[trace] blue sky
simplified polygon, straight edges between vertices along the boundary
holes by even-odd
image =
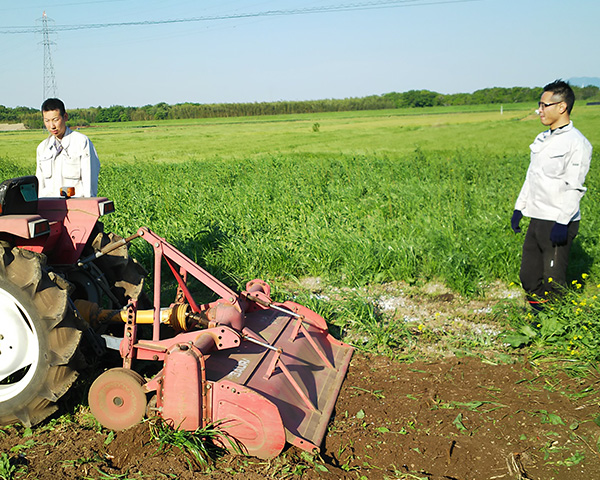
[[[44,95],[43,73],[44,57],[40,20],[45,10],[54,30],[52,56],[58,95],[69,108],[120,105],[137,106],[162,102],[228,103],[358,97],[426,88],[442,93],[471,92],[486,87],[541,86],[557,78],[600,77],[600,66],[596,51],[600,41],[600,3],[596,0],[563,1],[555,0],[404,0],[393,2],[386,0],[182,0],[56,0],[52,2],[25,0],[18,2],[0,1],[0,105],[39,107]],[[63,27],[194,18],[199,21],[146,25],[127,25],[69,30]],[[277,10],[286,14],[244,16]],[[342,11],[348,5],[361,6],[357,10]],[[302,14],[304,8],[314,13]]]

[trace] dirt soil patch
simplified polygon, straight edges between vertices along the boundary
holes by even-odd
[[[8,124],[4,123],[0,123],[0,131],[13,131],[26,130],[26,126],[22,123]]]
[[[116,433],[101,429],[84,413],[74,417],[73,422],[49,423],[33,432],[22,427],[8,427],[0,436],[0,450],[9,454],[13,465],[26,467],[13,478],[59,479],[108,478],[221,478],[396,479],[465,480],[496,479],[600,479],[600,456],[597,446],[600,429],[593,420],[598,416],[598,398],[582,395],[599,380],[595,377],[580,379],[555,374],[548,376],[524,363],[496,364],[469,357],[446,359],[432,362],[396,363],[383,356],[354,355],[319,459],[289,447],[279,458],[269,461],[230,455],[220,459],[210,472],[203,472],[190,461],[190,457],[176,448],[160,450],[157,443],[151,440],[147,423]]]
[[[290,446],[278,457],[269,461],[229,454],[217,460],[208,472],[199,468],[187,453],[175,447],[163,449],[151,438],[148,421],[123,432],[112,432],[100,427],[85,406],[73,407],[74,414],[47,421],[31,430],[17,425],[0,429],[0,451],[10,463],[3,467],[0,456],[0,478],[29,479],[131,479],[135,478],[214,479],[326,479],[495,480],[499,479],[586,480],[600,478],[599,373],[592,369],[584,376],[567,376],[563,370],[536,364],[517,352],[486,355],[485,348],[476,355],[455,350],[451,341],[441,345],[443,339],[459,340],[464,336],[488,338],[499,343],[497,333],[500,329],[487,315],[494,298],[488,301],[466,302],[438,286],[430,287],[419,297],[399,286],[387,287],[378,291],[373,300],[381,310],[390,312],[390,321],[407,323],[414,331],[416,342],[411,351],[411,361],[394,361],[387,357],[356,351],[341,390],[320,454],[314,456]],[[496,289],[499,299],[514,293]]]

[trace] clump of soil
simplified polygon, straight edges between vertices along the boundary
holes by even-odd
[[[598,398],[583,394],[599,381],[596,377],[579,379],[560,374],[547,375],[520,361],[510,364],[495,364],[472,357],[443,359],[432,362],[398,363],[383,357],[357,353],[352,360],[319,459],[290,447],[279,458],[270,461],[227,455],[205,472],[193,464],[185,453],[176,448],[162,449],[150,436],[147,422],[118,433],[89,428],[83,420],[38,427],[33,433],[20,427],[8,427],[0,437],[0,448],[22,472],[13,478],[57,479],[108,478],[124,475],[128,478],[279,478],[370,479],[421,478],[433,480],[462,479],[553,479],[587,480],[600,477],[600,456],[596,447],[600,429],[593,420],[598,416]]]

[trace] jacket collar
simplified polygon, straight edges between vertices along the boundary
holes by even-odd
[[[573,123],[571,120],[568,124],[553,130],[549,130],[550,133],[553,134],[560,134],[568,131],[572,129],[573,127]]]
[[[62,139],[60,140],[56,139],[53,135],[49,135],[48,140],[49,145],[48,148],[52,151],[57,148],[56,147],[56,142],[59,141],[64,149],[66,149],[70,144],[70,139],[71,139],[70,135],[73,131],[68,127],[66,127],[65,134],[64,134]]]

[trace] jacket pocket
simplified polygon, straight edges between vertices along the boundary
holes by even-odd
[[[542,164],[542,169],[545,175],[549,177],[556,177],[560,176],[564,173],[566,166],[566,160],[568,152],[568,149],[559,149],[554,148],[550,149],[547,149],[544,153],[545,158]]]
[[[50,157],[46,158],[42,158],[40,162],[40,169],[44,178],[51,178],[53,173],[53,157]]]
[[[65,158],[63,162],[63,178],[73,180],[79,180],[81,177],[81,171],[80,164],[81,166],[80,158]]]

